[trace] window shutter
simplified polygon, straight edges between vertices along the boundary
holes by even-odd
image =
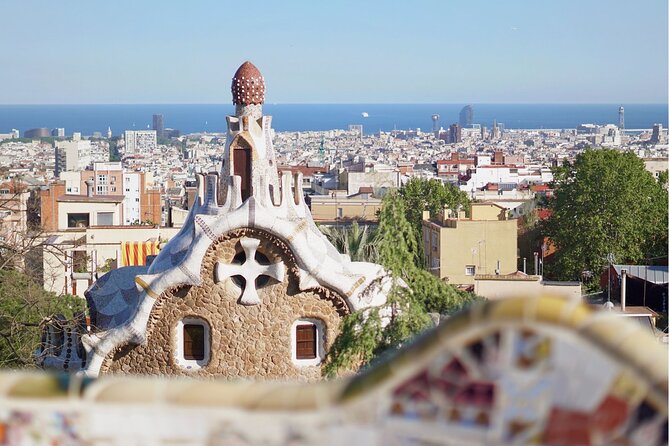
[[[317,333],[317,329],[315,325],[310,324],[296,325],[296,359],[312,359],[316,358],[317,350],[316,351]]]
[[[204,349],[204,328],[202,325],[190,324],[183,325],[183,343],[184,359],[191,360],[201,360],[205,358]]]

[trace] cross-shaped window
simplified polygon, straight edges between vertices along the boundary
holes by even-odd
[[[285,270],[285,266],[281,260],[272,264],[265,255],[257,251],[260,241],[256,239],[246,238],[240,239],[241,250],[235,256],[230,264],[218,262],[215,269],[215,282],[221,282],[226,278],[230,277],[233,282],[243,290],[239,303],[246,305],[256,305],[261,303],[257,290],[265,286],[269,283],[270,277],[278,281],[283,281]]]

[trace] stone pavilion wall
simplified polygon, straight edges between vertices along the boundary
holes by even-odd
[[[321,378],[321,365],[302,367],[294,365],[292,359],[291,330],[294,321],[301,318],[319,319],[323,322],[325,351],[329,350],[338,331],[341,316],[347,313],[348,309],[340,295],[328,289],[299,291],[296,262],[287,245],[277,238],[263,231],[243,229],[225,235],[211,244],[203,260],[201,286],[179,287],[163,293],[155,304],[149,319],[146,342],[142,345],[126,345],[106,357],[100,374],[117,374],[180,375],[203,377],[246,377],[250,378],[315,380]],[[266,255],[272,263],[282,259],[286,267],[286,276],[281,284],[272,278],[266,287],[257,290],[262,304],[246,306],[237,303],[242,291],[230,278],[215,284],[213,271],[217,261],[229,263],[240,249],[239,240],[242,236],[260,239],[258,251]],[[211,356],[207,365],[198,370],[187,370],[176,363],[177,329],[180,320],[193,317],[207,320],[210,327]]]

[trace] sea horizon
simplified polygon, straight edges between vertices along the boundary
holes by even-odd
[[[459,120],[459,113],[463,106],[472,105],[474,109],[473,123],[491,128],[494,121],[509,129],[560,129],[573,128],[584,123],[601,124],[618,123],[618,107],[622,105],[625,110],[625,129],[650,129],[656,122],[668,127],[668,105],[664,103],[419,103],[269,103],[264,104],[264,113],[273,116],[273,127],[278,131],[324,131],[338,129],[347,129],[349,125],[362,124],[366,134],[381,131],[417,129],[432,130],[432,115],[439,114],[438,126],[446,128]],[[225,116],[233,114],[234,106],[228,103],[120,104],[24,104],[0,105],[0,134],[17,128],[21,133],[30,128],[65,128],[66,136],[76,131],[88,135],[98,132],[105,134],[109,127],[116,135],[126,130],[151,128],[153,114],[163,114],[165,127],[179,130],[183,133],[217,133],[226,131]]]

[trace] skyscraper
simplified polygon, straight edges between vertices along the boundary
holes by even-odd
[[[653,127],[650,142],[654,144],[663,144],[665,143],[665,139],[664,134],[661,123],[657,123],[653,125]]]
[[[152,129],[156,131],[157,137],[163,137],[164,133],[164,122],[163,115],[161,114],[154,114],[153,117],[153,125]]]
[[[448,140],[449,143],[458,143],[462,142],[462,137],[461,126],[457,123],[453,123],[455,124],[450,125],[449,129]]]
[[[619,116],[618,126],[620,130],[624,130],[625,126],[624,121],[624,107],[621,105],[619,108],[618,112]]]
[[[470,127],[473,123],[473,109],[472,105],[466,105],[461,111],[459,117],[459,123],[462,128]]]
[[[40,138],[47,137],[51,136],[51,131],[47,128],[33,128],[35,129],[30,129],[25,131],[24,133],[24,137],[27,138]]]
[[[436,138],[440,137],[439,136],[440,124],[439,126],[440,115],[438,114],[434,114],[433,113],[432,118],[433,123],[432,130]]]
[[[496,119],[493,119],[493,125],[492,129],[491,138],[492,140],[496,140],[500,139],[501,132],[497,124],[497,123]]]

